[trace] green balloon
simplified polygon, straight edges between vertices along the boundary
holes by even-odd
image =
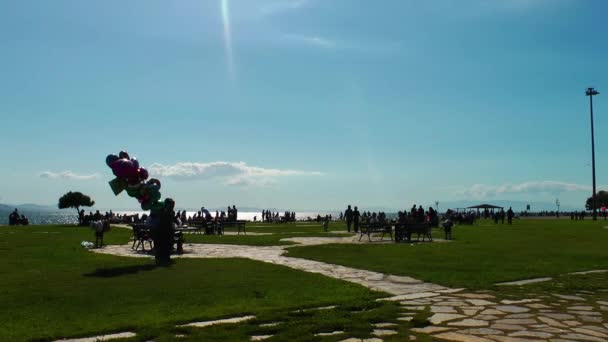
[[[154,213],[160,213],[163,209],[164,211],[164,202],[160,202],[156,201],[158,202],[153,202],[152,205],[151,211]]]
[[[141,203],[141,206],[142,210],[146,210],[145,211],[153,209],[152,208],[152,202],[148,200]]]
[[[140,190],[141,189],[137,188],[128,187],[126,190],[127,194],[131,197],[138,197],[140,194]]]
[[[161,193],[159,192],[155,192],[150,195],[150,199],[154,202],[155,202],[159,201],[161,197]]]

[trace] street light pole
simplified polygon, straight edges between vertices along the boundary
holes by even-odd
[[[593,212],[593,220],[597,220],[597,211],[596,188],[595,164],[594,138],[594,131],[593,108],[593,96],[600,93],[591,87],[586,90],[586,96],[589,96],[590,100],[590,109],[591,131],[592,153],[592,168],[593,190],[592,198]]]

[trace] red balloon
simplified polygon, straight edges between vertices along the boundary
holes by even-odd
[[[127,159],[121,158],[123,159],[119,159],[112,163],[111,167],[115,175],[120,178],[128,178],[131,173],[132,175],[132,172],[133,166],[131,161]]]

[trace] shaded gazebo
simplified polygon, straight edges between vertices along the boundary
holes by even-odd
[[[488,204],[481,204],[479,205],[471,206],[466,209],[476,210],[475,209],[477,210],[478,217],[479,216],[480,210],[486,211],[486,210],[493,214],[495,210],[501,209],[499,210],[504,210],[504,207]]]

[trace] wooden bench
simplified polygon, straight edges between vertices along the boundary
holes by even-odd
[[[217,226],[215,222],[206,220],[205,221],[201,220],[193,220],[189,222],[189,226],[196,228],[196,232],[199,234],[211,235],[220,234],[217,230]]]
[[[138,251],[141,246],[142,252],[145,252],[145,243],[148,242],[151,251],[154,247],[153,242],[152,233],[149,228],[142,224],[132,224],[133,232],[133,239],[132,250]],[[183,244],[185,240],[183,236],[183,231],[179,230],[175,230],[173,236],[173,242],[176,246],[176,250],[179,254],[183,253]]]
[[[225,221],[217,223],[221,226],[220,227],[222,236],[225,228],[228,227],[233,228],[237,228],[237,236],[238,234],[239,236],[242,231],[246,236],[246,221],[242,220],[239,220],[235,221]]]
[[[371,234],[376,233],[382,233],[381,241],[383,239],[384,235],[388,233],[393,241],[392,226],[387,223],[366,223],[360,225],[360,233],[359,242],[363,236],[367,235],[370,242],[371,242]]]
[[[416,233],[417,236],[417,241],[419,241],[422,234],[422,241],[425,241],[425,238],[432,242],[432,228],[429,222],[412,223],[398,224],[395,227],[395,242],[400,242],[406,240],[411,243],[411,236]]]
[[[150,230],[146,228],[144,224],[132,224],[133,234],[133,240],[132,249],[136,251],[141,247],[143,252],[145,250],[145,243],[148,242],[151,250],[153,247],[153,241]]]

